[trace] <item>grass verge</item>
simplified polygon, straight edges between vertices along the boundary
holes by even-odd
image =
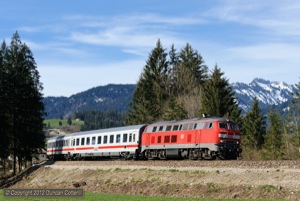
[[[201,198],[187,198],[167,197],[155,197],[137,196],[129,195],[107,194],[101,194],[97,193],[85,192],[84,198],[81,197],[77,198],[69,198],[65,197],[59,198],[39,197],[31,198],[24,197],[20,198],[16,197],[12,197],[8,198],[3,196],[3,190],[0,190],[0,201],[10,200],[14,200],[23,201],[41,201],[39,200],[46,201],[62,201],[75,200],[96,201],[96,200],[103,201],[121,201],[119,200],[126,201],[232,201],[237,199],[223,199]],[[239,199],[239,201],[279,201],[281,200],[260,199]]]

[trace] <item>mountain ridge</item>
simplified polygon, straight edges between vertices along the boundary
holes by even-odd
[[[119,112],[124,112],[130,110],[129,105],[136,86],[136,84],[109,84],[102,86],[94,87],[85,91],[77,93],[68,97],[61,96],[59,97],[50,96],[43,99],[45,105],[46,119],[66,117],[75,112],[87,110],[97,110],[104,111],[115,110]],[[276,105],[283,109],[292,98],[292,92],[296,90],[295,85],[290,85],[284,82],[271,81],[260,78],[255,78],[252,82],[248,84],[240,82],[236,82],[231,84],[237,98],[239,106],[244,112],[246,112],[251,109],[254,97],[257,98],[262,109],[266,113],[270,105]]]

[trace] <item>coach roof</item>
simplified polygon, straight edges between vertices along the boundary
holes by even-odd
[[[119,132],[135,130],[140,129],[145,126],[146,126],[145,124],[142,124],[138,125],[128,126],[118,127],[112,128],[102,129],[87,131],[77,132],[64,135],[48,139],[50,140],[57,139],[57,140],[62,139],[66,137],[77,136],[87,135],[96,134],[108,133],[115,132]]]

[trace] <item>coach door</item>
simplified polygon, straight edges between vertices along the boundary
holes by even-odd
[[[91,142],[92,146],[94,147],[94,151],[98,151],[98,147],[96,141],[96,136],[93,136]]]

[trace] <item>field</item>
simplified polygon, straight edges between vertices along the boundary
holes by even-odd
[[[58,128],[60,126],[59,123],[60,121],[62,124],[62,126],[67,126],[68,124],[67,120],[55,119],[47,119],[49,120],[44,120],[44,124],[47,126],[50,125],[50,128]],[[76,120],[72,120],[72,125],[75,125],[79,126],[84,125],[84,121]]]
[[[111,194],[104,194],[85,192],[85,195],[83,200],[88,201],[93,201],[97,200],[102,201],[118,201],[122,200],[123,201],[156,201],[232,201],[237,199],[223,199],[203,198],[188,198],[168,197],[160,197],[140,196],[127,195]],[[48,201],[53,201],[74,200],[78,200],[78,198],[51,198],[44,197],[40,198],[19,198],[16,200],[21,201],[35,201],[39,200]],[[266,199],[239,199],[239,201],[270,201],[272,200]],[[0,201],[8,200],[3,196],[3,192],[1,189],[0,192]]]
[[[118,160],[108,161],[105,160],[101,161],[65,161],[49,162],[30,175],[14,185],[10,188],[42,188],[47,189],[60,188],[64,189],[78,187],[77,184],[87,193],[86,199],[97,200],[96,198],[90,198],[87,196],[126,196],[116,200],[137,200],[141,199],[146,200],[150,199],[159,200],[215,200],[213,199],[226,200],[236,199],[243,200],[257,200],[261,199],[272,200],[299,200],[300,194],[300,161],[192,161],[188,160],[176,161],[122,161]],[[142,197],[130,197],[130,195],[137,195]],[[115,198],[109,198],[110,201]]]

